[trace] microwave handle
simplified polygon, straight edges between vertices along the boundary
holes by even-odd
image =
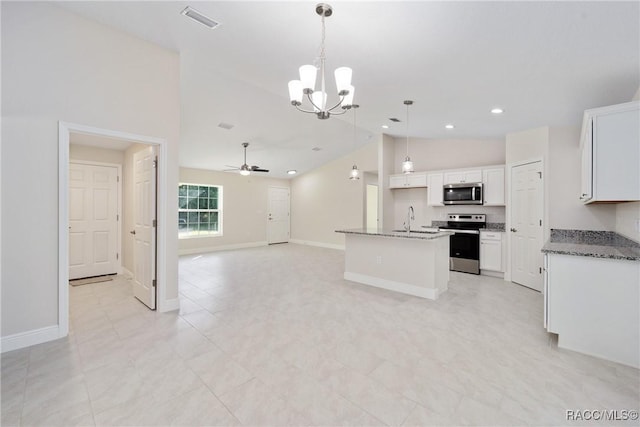
[[[472,198],[471,198],[474,202],[476,199],[475,194],[476,188],[474,185],[472,188]]]

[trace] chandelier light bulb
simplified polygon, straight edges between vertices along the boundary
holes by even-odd
[[[302,84],[302,88],[309,93],[313,92],[315,87],[317,68],[313,65],[304,65],[299,68],[300,80]]]
[[[289,89],[290,102],[294,105],[301,105],[303,96],[303,92],[302,83],[300,80],[291,80],[288,85]]]
[[[336,69],[334,73],[338,94],[340,96],[344,96],[348,94],[351,86],[352,69],[348,67],[341,67]]]

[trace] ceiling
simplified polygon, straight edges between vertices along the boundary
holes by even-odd
[[[585,109],[629,101],[640,85],[640,2],[364,2],[332,1],[334,13],[326,22],[327,79],[332,102],[333,68],[351,66],[356,93],[358,134],[354,142],[352,113],[326,120],[298,112],[289,104],[287,82],[297,78],[298,66],[314,61],[320,42],[321,21],[314,11],[316,1],[136,2],[59,2],[58,6],[181,53],[181,121],[180,166],[217,170],[242,163],[242,141],[250,142],[246,162],[270,169],[268,176],[286,178],[288,168],[304,172],[377,139],[382,131],[398,138],[406,135],[404,99],[411,99],[409,136],[425,138],[504,138],[506,133],[542,126],[579,125]],[[188,5],[223,24],[212,31],[179,13]],[[498,117],[489,110],[499,105],[506,112]],[[230,131],[217,126],[221,122],[235,125]],[[452,131],[443,128],[448,122],[456,126]],[[400,118],[402,123],[389,123],[391,117]]]

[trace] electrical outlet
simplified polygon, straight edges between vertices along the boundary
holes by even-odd
[[[376,263],[377,265],[381,265],[382,263],[382,257],[380,256],[376,256]]]

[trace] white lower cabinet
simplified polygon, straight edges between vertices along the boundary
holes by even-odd
[[[547,331],[558,334],[558,347],[564,348],[635,367],[640,367],[640,288],[638,284],[640,273],[640,261],[622,260],[558,254],[545,254],[544,321]]]
[[[504,272],[503,263],[503,246],[502,242],[504,233],[500,232],[496,232],[480,231],[480,269],[498,272]]]

